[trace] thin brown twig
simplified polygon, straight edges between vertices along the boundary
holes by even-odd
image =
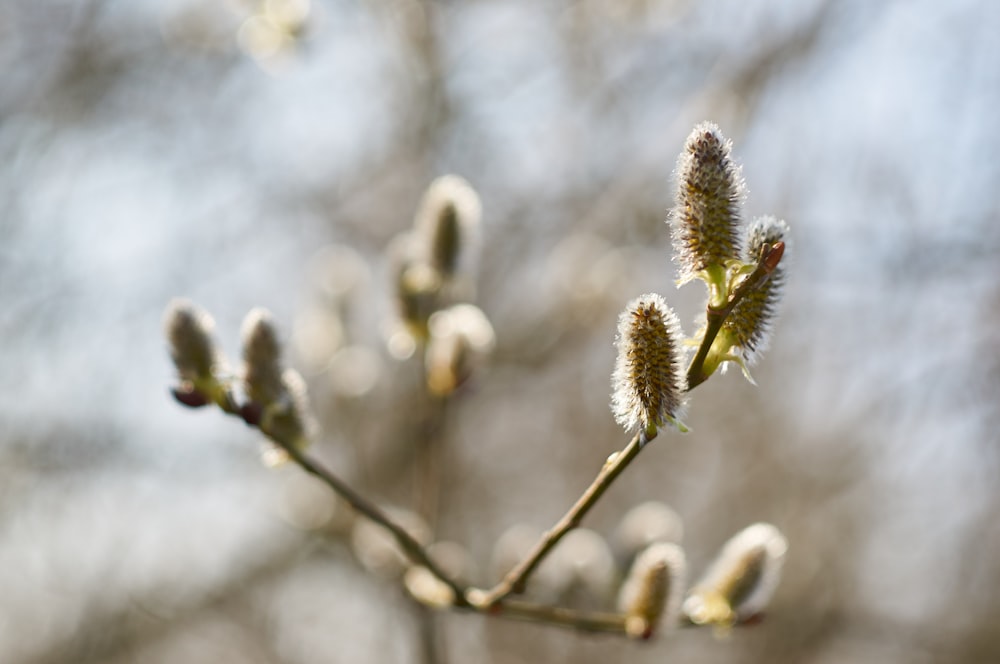
[[[542,537],[530,553],[495,586],[476,602],[486,607],[494,607],[512,593],[521,592],[528,578],[545,557],[568,532],[577,527],[583,518],[596,503],[612,483],[638,454],[642,447],[656,435],[655,431],[648,434],[644,431],[640,431],[621,452],[617,453],[605,463],[597,477],[565,515],[548,531]]]
[[[545,623],[583,631],[625,633],[626,616],[620,613],[604,612],[588,612],[562,607],[543,605],[507,597],[503,602],[501,611],[497,612],[498,616],[520,621]]]
[[[454,596],[453,602],[456,606],[463,607],[468,605],[465,594],[465,589],[430,558],[420,543],[401,526],[395,522],[379,508],[361,495],[326,468],[310,458],[293,445],[287,444],[272,438],[289,456],[293,461],[306,471],[320,479],[351,505],[354,509],[390,532],[409,559],[415,564],[421,565],[449,587]]]

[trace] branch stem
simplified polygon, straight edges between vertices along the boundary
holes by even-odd
[[[583,631],[625,633],[625,615],[619,613],[601,612],[586,612],[568,608],[543,605],[523,601],[511,598],[507,598],[503,603],[499,616],[527,622],[537,622],[561,626]]]
[[[395,522],[379,508],[361,495],[326,468],[306,455],[296,447],[271,438],[289,455],[289,457],[304,470],[320,479],[353,507],[359,513],[378,524],[390,532],[409,559],[414,563],[422,566],[450,588],[454,595],[454,605],[461,607],[468,605],[465,595],[465,589],[445,572],[429,557],[420,543],[401,526]]]
[[[532,551],[477,603],[487,608],[495,607],[511,594],[522,592],[529,577],[542,561],[565,535],[580,524],[583,518],[597,502],[614,481],[638,454],[643,446],[655,437],[655,431],[650,433],[639,431],[624,449],[611,457],[604,465],[596,478],[564,516],[538,541]]]

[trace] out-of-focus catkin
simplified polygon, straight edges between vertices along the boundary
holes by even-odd
[[[675,625],[679,616],[685,581],[686,566],[683,550],[675,544],[660,542],[647,547],[636,559],[621,589],[619,597],[619,607],[626,615],[625,629],[628,635],[635,638],[648,638],[654,633],[661,622],[669,627]]]
[[[470,267],[474,262],[478,253],[481,206],[478,194],[466,180],[456,175],[444,175],[433,181],[422,199],[415,222],[415,230],[425,247],[427,263],[446,279],[450,278],[462,267]]]
[[[306,382],[296,370],[283,368],[281,358],[282,348],[271,314],[263,308],[255,308],[248,313],[244,320],[242,328],[243,360],[243,378],[250,403],[246,408],[246,413],[256,413],[250,419],[272,440],[301,449],[306,446],[316,426],[309,407]],[[264,461],[269,465],[276,465],[286,460],[286,454],[282,449],[268,447],[264,453]]]
[[[181,377],[185,379],[194,379],[210,375],[216,362],[216,346],[212,336],[214,328],[214,321],[209,313],[191,301],[183,298],[174,298],[169,304],[164,317],[164,326],[172,357]]]
[[[473,304],[459,304],[434,313],[430,318],[428,328],[430,333],[425,356],[428,389],[435,395],[444,396],[450,394],[463,384],[492,351],[495,345],[495,333],[485,313]]]
[[[189,406],[202,406],[212,402],[224,404],[228,398],[225,388],[217,376],[224,371],[225,360],[213,337],[214,321],[209,313],[198,305],[185,298],[174,298],[169,302],[164,315],[164,333],[168,343],[170,354],[182,384],[173,390],[175,397],[182,403]]]
[[[250,399],[265,406],[269,405],[279,400],[284,392],[282,378],[281,347],[271,313],[265,309],[256,307],[245,316],[241,330],[242,347],[244,364],[243,376]]]
[[[726,543],[701,580],[693,587],[683,605],[684,613],[696,624],[713,624],[723,627],[748,619],[764,610],[780,580],[781,572],[788,545],[785,537],[776,526],[765,523],[756,523],[739,532]]]

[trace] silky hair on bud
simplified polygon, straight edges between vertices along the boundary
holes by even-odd
[[[676,316],[660,295],[650,293],[641,296],[631,302],[620,316],[616,343],[618,352],[615,368],[612,375],[612,410],[617,422],[628,430],[640,428],[648,431],[669,422],[684,430],[678,419],[683,409],[686,389],[686,376],[683,367],[684,356],[682,333]]]
[[[428,322],[429,338],[425,354],[427,385],[431,392],[440,396],[450,394],[463,383],[492,351],[495,345],[495,332],[485,313],[473,304],[456,304],[432,314]]]
[[[301,374],[293,369],[284,369],[281,378],[282,395],[279,402],[272,404],[268,411],[270,421],[262,424],[262,428],[266,428],[270,434],[281,440],[293,443],[300,448],[314,435],[318,426],[312,414],[309,404],[307,385]]]
[[[220,362],[221,358],[213,338],[214,320],[208,312],[190,300],[183,298],[174,298],[169,303],[164,315],[164,331],[169,347],[169,351],[181,379],[195,382],[201,379],[211,378],[214,370]]]
[[[731,142],[724,138],[718,126],[710,122],[703,122],[695,127],[687,139],[676,168],[677,190],[675,205],[670,214],[676,258],[680,267],[680,283],[684,283],[712,268],[724,271],[727,263],[740,257],[740,207],[745,197],[745,188],[740,167],[734,164],[731,155]]]
[[[767,349],[784,289],[786,277],[786,258],[784,258],[761,286],[750,292],[740,301],[726,319],[721,335],[732,343],[733,349],[751,367]],[[747,230],[747,240],[744,252],[744,260],[751,265],[759,260],[762,249],[780,241],[786,244],[783,255],[787,258],[789,229],[786,223],[771,216],[756,218]]]
[[[466,180],[456,175],[444,175],[433,181],[421,201],[415,222],[415,229],[425,246],[428,263],[444,276],[449,277],[459,271],[461,267],[470,267],[477,259],[479,240],[479,229],[482,211],[479,195]]]
[[[258,307],[251,310],[244,319],[241,330],[244,366],[244,378],[248,394],[252,400],[265,406],[279,401],[285,392],[282,379],[281,348],[277,332],[270,312],[263,308]]]
[[[788,546],[787,540],[777,527],[766,523],[757,523],[746,528],[728,540],[708,570],[691,591],[683,606],[686,615],[696,624],[712,623],[725,626],[749,619],[761,612],[768,604],[780,580],[781,572]]]
[[[423,566],[412,566],[407,568],[403,576],[403,584],[407,591],[416,601],[425,606],[432,608],[441,609],[454,605],[455,595],[451,588]]]
[[[619,594],[619,607],[626,615],[625,629],[628,635],[635,638],[650,638],[661,621],[668,627],[675,625],[679,617],[685,582],[686,566],[683,550],[675,544],[662,542],[651,545],[641,552],[633,564]]]

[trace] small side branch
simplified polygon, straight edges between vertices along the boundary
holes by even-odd
[[[704,365],[714,342],[726,318],[746,295],[762,285],[776,268],[784,252],[785,243],[780,241],[772,245],[765,246],[755,268],[730,294],[725,304],[720,307],[713,307],[710,303],[706,309],[706,326],[703,338],[696,353],[689,366],[687,373],[687,382],[689,391],[706,380],[709,376],[705,374]]]

